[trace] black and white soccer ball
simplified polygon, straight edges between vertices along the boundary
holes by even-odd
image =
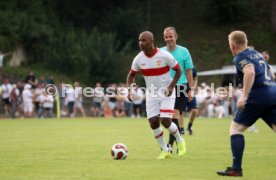
[[[126,158],[128,154],[128,150],[126,145],[121,143],[116,143],[118,144],[114,144],[111,149],[111,154],[113,158],[113,159],[118,160],[122,160],[126,159]]]

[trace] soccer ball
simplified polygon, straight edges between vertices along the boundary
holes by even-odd
[[[113,159],[118,160],[122,160],[126,159],[127,155],[128,155],[128,151],[127,146],[121,143],[118,143],[113,145],[111,150],[111,154],[113,158]]]

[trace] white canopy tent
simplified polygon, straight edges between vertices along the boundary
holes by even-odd
[[[233,75],[233,77],[231,78],[234,84],[232,85],[236,86],[237,85],[236,82],[237,84],[236,67],[234,65],[230,65],[228,66],[224,66],[220,69],[216,69],[205,71],[197,72],[197,75],[200,76],[206,76],[223,75]],[[274,72],[276,75],[276,65],[271,65]]]
[[[228,66],[224,66],[220,69],[216,69],[205,71],[197,72],[198,77],[199,76],[203,76],[218,75],[236,74],[236,69],[234,65],[230,65]],[[274,71],[275,74],[276,72],[276,65],[272,65],[272,67]]]

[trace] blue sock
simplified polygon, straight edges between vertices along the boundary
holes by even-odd
[[[242,160],[244,149],[245,145],[244,136],[240,134],[234,134],[236,135],[231,135],[230,139],[231,143],[232,154],[233,160],[232,168],[237,170],[241,170]]]
[[[193,123],[189,122],[188,125],[187,129],[190,130],[191,130],[192,124]]]

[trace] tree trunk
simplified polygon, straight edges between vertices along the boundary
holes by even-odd
[[[26,56],[24,50],[22,46],[18,46],[14,52],[12,53],[12,57],[10,63],[9,61],[9,66],[14,67],[21,66],[19,65],[23,64],[21,63],[26,61]]]

